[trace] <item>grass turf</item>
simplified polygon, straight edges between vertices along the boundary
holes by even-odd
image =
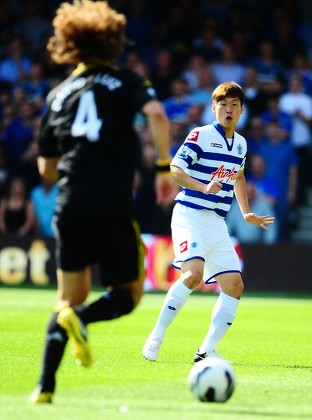
[[[75,365],[69,346],[67,350],[57,377],[57,386],[53,405],[30,405],[27,398],[37,382],[40,365],[44,331],[56,297],[55,290],[1,288],[0,293],[0,420],[75,419],[79,420],[108,419],[188,420],[207,419],[211,420],[312,419],[312,329],[311,316],[312,302],[309,296],[301,297],[245,295],[240,304],[236,321],[217,349],[224,357],[233,361],[237,377],[237,387],[231,399],[225,404],[199,403],[191,394],[186,385],[186,379],[192,364],[193,355],[206,333],[216,296],[209,294],[193,294],[168,332],[156,363],[145,361],[140,352],[147,336],[155,322],[164,298],[164,294],[146,294],[140,306],[131,315],[105,323],[92,324],[88,327],[95,361],[91,368],[83,368]],[[92,292],[90,299],[94,299],[99,293]]]

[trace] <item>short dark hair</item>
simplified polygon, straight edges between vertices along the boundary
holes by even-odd
[[[233,81],[227,81],[217,86],[213,92],[212,97],[213,102],[219,102],[225,99],[226,98],[238,98],[240,101],[241,105],[243,105],[245,101],[245,95],[243,90],[242,87],[235,82]]]

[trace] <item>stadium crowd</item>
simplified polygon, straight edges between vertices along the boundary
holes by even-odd
[[[230,232],[243,242],[258,242],[271,243],[290,240],[290,228],[295,225],[298,206],[305,204],[307,190],[312,184],[311,169],[312,159],[312,13],[306,13],[304,1],[287,0],[272,2],[268,0],[129,0],[111,0],[110,5],[127,16],[129,43],[119,64],[128,67],[150,79],[165,108],[171,124],[171,147],[173,156],[189,131],[197,126],[211,123],[214,119],[211,109],[211,94],[216,85],[231,79],[243,86],[246,96],[245,111],[236,130],[247,138],[249,151],[246,170],[251,205],[278,217],[277,229],[265,238],[253,230],[249,232],[239,226],[239,216],[233,216],[235,222],[229,221]],[[0,5],[0,233],[27,235],[37,232],[52,237],[50,225],[58,187],[39,177],[36,163],[40,118],[46,95],[53,86],[57,85],[72,68],[53,64],[46,51],[46,43],[52,31],[51,23],[56,9],[61,2],[56,0],[8,0]],[[160,206],[155,203],[154,186],[154,166],[156,154],[143,117],[137,114],[135,126],[138,137],[138,168],[133,188],[134,208],[143,233],[169,234],[172,205]]]

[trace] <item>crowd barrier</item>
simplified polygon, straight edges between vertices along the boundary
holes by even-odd
[[[289,243],[274,245],[262,245],[258,244],[246,245],[240,245],[234,240],[235,247],[241,260],[244,282],[246,291],[308,292],[312,294],[312,245],[296,244]],[[54,253],[54,240],[50,238],[35,237],[21,238],[2,235],[0,239],[0,285],[15,286],[31,284],[42,287],[56,284],[56,271]],[[145,261],[145,291],[167,290],[170,286],[179,276],[180,272],[172,267],[173,253],[172,241],[170,236],[154,235],[141,235],[147,250]],[[206,286],[203,284],[199,290],[204,292],[217,290],[215,285]],[[93,276],[95,285],[99,284],[99,274],[97,267],[93,267]]]

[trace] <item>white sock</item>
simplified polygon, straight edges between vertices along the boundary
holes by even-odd
[[[167,293],[157,321],[153,330],[150,335],[158,338],[162,340],[164,337],[167,327],[172,323],[187,300],[192,291],[192,290],[185,286],[185,285],[181,280],[177,280],[170,288]]]
[[[202,344],[199,349],[200,353],[209,352],[215,349],[216,346],[226,333],[234,320],[238,306],[239,300],[232,297],[221,292],[217,300],[212,312],[211,317],[211,323],[206,336]]]

